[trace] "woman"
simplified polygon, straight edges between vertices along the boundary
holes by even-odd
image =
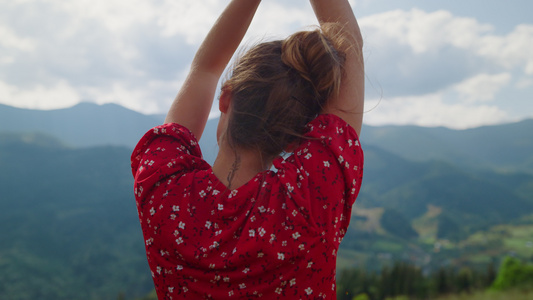
[[[233,0],[218,19],[196,54],[189,74],[174,102],[163,125],[150,130],[141,140],[132,154],[132,167],[135,180],[135,194],[146,246],[148,260],[159,299],[242,299],[261,297],[267,299],[335,299],[335,273],[337,249],[348,227],[352,205],[359,191],[362,177],[363,154],[358,141],[363,112],[364,74],[361,52],[362,41],[358,25],[347,0],[310,0],[321,27],[313,31],[296,33],[284,40],[263,43],[254,47],[238,60],[228,81],[223,84],[219,104],[221,116],[217,132],[220,151],[212,167],[202,159],[198,143],[207,120],[220,76],[240,43],[260,2],[256,0]],[[285,151],[294,153],[285,159],[278,156]]]

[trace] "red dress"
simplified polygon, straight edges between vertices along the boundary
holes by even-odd
[[[177,124],[166,124],[150,130],[139,142],[132,155],[132,168],[135,179],[134,190],[150,268],[159,299],[336,299],[335,275],[337,250],[349,224],[352,206],[360,189],[363,167],[363,154],[355,130],[335,115],[321,115],[308,124],[306,137],[290,157],[276,159],[273,164],[278,171],[265,171],[258,174],[246,184],[234,190],[228,190],[213,173],[210,165],[203,160],[197,140],[187,128]]]

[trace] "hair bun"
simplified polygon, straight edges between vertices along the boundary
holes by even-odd
[[[333,94],[337,94],[339,90],[345,59],[345,53],[343,50],[344,38],[338,34],[328,34],[342,31],[340,30],[331,30],[340,25],[330,23],[312,31],[304,31],[295,33],[283,41],[281,58],[284,64],[297,71],[302,78],[311,83],[314,89],[320,103],[322,104]]]

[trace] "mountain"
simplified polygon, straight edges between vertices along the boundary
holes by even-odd
[[[361,138],[363,146],[376,146],[408,160],[419,161],[439,160],[470,168],[485,169],[489,168],[505,172],[521,171],[533,174],[533,119],[515,123],[482,127],[463,130],[456,130],[440,127],[432,128],[412,126],[384,126],[376,127],[364,125]],[[23,109],[0,105],[0,132],[39,132],[58,137],[69,146],[82,147],[105,145],[125,146],[133,148],[142,135],[152,127],[161,124],[164,119],[164,115],[144,115],[114,104],[99,105],[90,103],[82,103],[70,108],[46,111]],[[200,141],[201,147],[208,162],[213,162],[217,152],[216,135],[217,119],[208,121],[204,135]]]
[[[144,252],[143,241],[134,201],[132,187],[133,183],[129,163],[130,148],[107,146],[76,149],[66,148],[56,139],[37,134],[20,135],[0,134],[0,225],[2,229],[0,233],[0,299],[116,299],[118,294],[122,292],[129,297],[143,295],[153,288]]]
[[[84,103],[68,109],[49,111],[35,111],[0,106],[0,225],[4,229],[0,234],[0,299],[115,299],[122,291],[128,297],[141,296],[153,288],[145,256],[142,236],[133,199],[129,158],[134,145],[146,131],[162,122],[162,116],[149,116],[136,113],[116,105],[99,105]],[[531,250],[527,246],[533,231],[533,176],[529,161],[533,152],[531,122],[525,122],[458,131],[444,128],[398,127],[364,127],[361,139],[365,153],[365,170],[362,188],[354,209],[351,224],[339,252],[340,267],[358,265],[373,269],[394,259],[409,260],[426,267],[438,267],[444,264],[485,263],[509,253],[528,258]],[[216,154],[216,135],[217,119],[209,120],[200,144],[207,162],[213,162]]]
[[[60,138],[66,146],[75,147],[85,147],[109,145],[114,146],[124,146],[132,149],[143,135],[151,128],[163,123],[165,115],[144,115],[115,104],[109,104],[99,105],[91,103],[82,103],[69,108],[45,111],[41,110],[21,109],[0,104],[0,132],[25,133],[33,133],[38,132]],[[204,155],[207,162],[214,162],[217,150],[216,135],[217,120],[208,120],[204,135],[200,141],[201,150],[207,149]]]
[[[489,126],[463,130],[454,130],[441,127],[433,128],[410,126],[391,126],[375,127],[367,126],[363,129],[362,140],[367,144],[377,146],[409,160],[420,161],[436,160],[445,161],[458,165],[464,165],[470,168],[493,168],[503,171],[513,171],[518,170],[533,173],[533,120],[525,120],[520,122],[508,124]]]
[[[74,147],[87,147],[101,145],[118,145],[133,148],[142,135],[152,127],[158,125],[163,121],[154,116],[149,116],[138,113],[115,104],[98,105],[90,103],[82,103],[69,108],[45,111],[39,110],[22,109],[0,105],[0,131],[9,132],[39,132],[58,137],[68,145]]]
[[[365,174],[360,198],[362,207],[384,207],[396,210],[409,219],[414,219],[420,217],[427,212],[428,206],[442,208],[455,222],[460,222],[465,226],[486,226],[491,224],[508,222],[524,214],[533,211],[533,194],[518,189],[517,185],[528,187],[533,186],[533,176],[526,173],[520,174],[501,174],[489,170],[481,171],[456,166],[446,162],[433,161],[427,162],[417,162],[409,161],[376,147],[367,146],[365,150]],[[514,179],[520,177],[520,184]]]

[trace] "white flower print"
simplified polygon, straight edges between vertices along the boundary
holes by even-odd
[[[161,274],[162,268],[159,266],[157,266],[156,271],[158,274]]]
[[[271,234],[271,237],[269,241],[271,244],[276,240],[276,238],[275,234]]]
[[[285,258],[285,257],[284,253],[278,253],[277,255],[279,260],[284,260]]]
[[[214,249],[218,247],[219,245],[220,244],[216,241],[214,241],[212,245],[208,248],[213,249]]]
[[[220,193],[218,190],[213,190],[212,195],[216,196],[217,195]]]
[[[228,197],[228,198],[232,198],[232,197],[236,196],[236,195],[238,192],[238,190],[232,190],[229,196]]]
[[[307,295],[311,295],[313,291],[311,288],[312,287],[308,287],[305,291]]]
[[[178,226],[180,229],[185,229],[185,223],[181,221],[180,222]]]
[[[245,289],[246,287],[245,283],[241,283],[240,285],[239,283],[239,288],[241,289]]]
[[[168,291],[171,293],[173,293],[174,287],[168,287]]]
[[[312,155],[311,153],[306,153],[308,154],[304,157],[307,159],[309,159],[313,156]]]
[[[179,231],[177,230],[175,230],[174,233],[173,233],[176,238],[179,234]]]
[[[342,164],[344,161],[344,159],[342,155],[341,154],[338,158],[339,163]]]
[[[223,204],[218,204],[218,210],[221,211],[225,208],[224,207]]]
[[[292,236],[294,239],[298,239],[301,235],[300,236],[299,232],[296,232],[292,234]]]
[[[229,291],[228,294],[229,296],[233,296],[234,294],[234,292],[233,291]]]
[[[254,229],[250,229],[249,232],[249,236],[251,237],[255,237],[255,230]]]
[[[150,210],[150,214],[153,216],[155,213],[156,212],[154,207],[153,206]]]
[[[183,241],[183,240],[180,236],[179,238],[175,240],[178,245],[184,242]]]
[[[180,207],[176,205],[175,204],[172,208],[173,211],[176,212],[180,211]]]
[[[258,208],[261,213],[264,213],[266,210],[264,206],[261,206]]]
[[[296,284],[296,279],[294,278],[290,280],[290,286],[292,286]]]
[[[264,228],[260,227],[258,230],[259,235],[262,237],[266,234],[266,230]]]
[[[323,161],[324,167],[329,168],[330,166],[330,165],[329,161]]]
[[[287,188],[290,193],[292,193],[294,189],[295,188],[288,183],[286,183]]]
[[[244,274],[245,272],[245,274],[249,272],[251,270],[249,268],[245,268],[243,271]]]
[[[199,193],[200,197],[205,197],[206,195],[205,191],[203,190],[202,189]]]
[[[210,228],[212,224],[210,221],[206,221],[205,227],[209,229],[210,229]]]

